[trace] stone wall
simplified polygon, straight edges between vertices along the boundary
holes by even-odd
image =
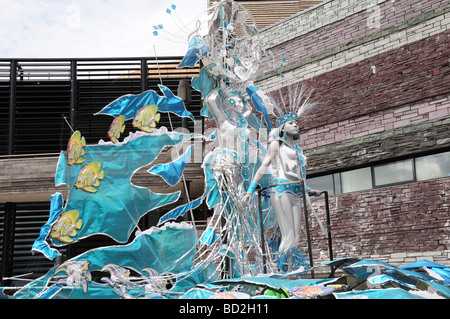
[[[374,164],[381,161],[392,160],[402,157],[409,157],[422,154],[428,152],[440,150],[448,150],[450,142],[449,136],[450,124],[450,117],[447,117],[412,125],[353,138],[319,147],[309,149],[304,151],[308,159],[308,165],[307,172],[309,175],[323,173],[329,171],[346,169],[367,164]],[[364,131],[364,124],[361,125]]]
[[[449,29],[450,21],[450,4],[442,4],[439,8],[431,9],[426,6],[419,6],[420,10],[404,16],[405,21],[397,23],[387,28],[383,28],[383,22],[387,19],[380,15],[380,27],[368,24],[367,8],[358,12],[364,17],[359,19],[360,28],[364,30],[361,36],[357,34],[343,43],[336,42],[319,51],[315,50],[309,52],[293,39],[284,45],[291,47],[292,52],[303,52],[307,57],[297,56],[293,53],[288,55],[289,50],[279,45],[267,49],[276,58],[280,59],[281,53],[286,55],[286,63],[281,70],[279,63],[275,63],[276,70],[270,70],[274,67],[273,63],[266,62],[266,66],[261,67],[261,73],[257,79],[260,86],[268,91],[300,81],[309,79],[317,76],[370,58],[441,33]],[[291,20],[297,29],[311,37],[314,47],[322,47],[323,40],[316,37],[321,28],[306,30],[301,29],[302,13]],[[283,38],[277,34],[276,26],[262,32],[263,35],[267,34],[278,39]],[[340,38],[345,34],[352,34],[352,29],[357,26],[349,24],[347,29],[342,29],[340,34],[336,34],[335,38]],[[336,22],[326,24],[330,29],[327,34],[338,28]],[[319,26],[326,17],[321,16],[315,20],[315,26]],[[402,6],[409,6],[409,1],[399,0],[396,4]],[[350,4],[358,3],[359,7],[364,1],[351,0]],[[285,76],[285,80],[280,80],[279,74],[282,70]],[[335,3],[339,6],[342,1],[332,1],[328,3]],[[309,12],[321,9],[322,5]],[[297,32],[290,32],[291,37]],[[302,42],[301,38],[295,40]],[[351,19],[357,19],[354,15]]]
[[[269,59],[263,62],[255,84],[269,93],[295,83],[304,83],[314,89],[313,100],[320,103],[311,114],[301,120],[301,145],[308,157],[307,175],[319,175],[427,153],[450,150],[450,46],[450,3],[442,0],[421,1],[417,0],[377,1],[329,0],[261,31],[266,50],[275,58],[275,63]],[[421,259],[426,259],[450,266],[450,176],[438,179],[404,184],[338,195],[330,197],[330,209],[334,258],[353,257],[376,259],[400,265]],[[315,265],[328,260],[327,235],[321,233],[316,220],[310,215],[313,251]],[[324,199],[314,199],[314,207],[325,225]],[[280,62],[282,53],[287,60],[281,69]]]
[[[329,199],[333,254],[335,258],[348,256],[353,257],[379,259],[400,265],[424,258],[429,260],[448,265],[450,256],[450,222],[448,214],[450,210],[450,202],[448,196],[450,192],[450,177],[433,180],[406,184],[332,196]],[[329,260],[327,235],[322,233],[315,218],[310,215],[311,230],[311,240],[316,264]],[[315,210],[324,225],[326,220],[324,199],[313,199]]]

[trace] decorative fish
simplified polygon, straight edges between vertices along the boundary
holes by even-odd
[[[125,125],[126,117],[125,115],[121,115],[117,117],[113,120],[113,121],[108,132],[108,135],[113,143],[117,143],[120,136],[124,131],[125,129]]]
[[[158,272],[151,268],[144,268],[143,271],[144,271],[150,275],[146,277],[147,282],[151,285],[150,286],[159,290],[164,290],[166,289],[167,281],[164,277],[159,274],[158,273]]]
[[[156,127],[156,123],[160,121],[160,115],[161,114],[157,113],[158,109],[157,105],[151,104],[152,105],[147,105],[143,107],[139,110],[134,118],[133,122],[133,126],[140,129],[141,130],[150,133],[154,131],[151,129]]]
[[[97,162],[92,162],[84,166],[80,171],[76,180],[75,185],[76,189],[82,189],[87,192],[92,193],[98,192],[96,188],[101,184],[99,180],[103,180],[104,176],[104,171],[101,170],[102,166],[101,162],[95,161]]]
[[[108,271],[110,274],[110,278],[106,277],[101,277],[101,281],[108,283],[109,285],[113,287],[120,288],[123,293],[125,293],[125,287],[128,288],[132,287],[130,280],[129,281],[130,272],[129,270],[115,264],[108,264],[102,268],[101,271]]]
[[[75,287],[81,285],[84,293],[88,292],[87,291],[88,284],[92,279],[91,275],[88,269],[89,261],[71,261],[69,260],[60,265],[55,271],[54,274],[56,274],[63,270],[69,276],[66,278],[58,281],[59,284],[64,284],[68,286]]]
[[[124,278],[128,278],[130,275],[130,271],[127,269],[122,267],[115,264],[107,264],[107,265],[103,267],[101,271],[107,271],[110,273],[111,277]]]
[[[82,220],[78,218],[80,217],[80,212],[77,210],[72,210],[62,214],[57,221],[53,226],[51,232],[51,237],[59,240],[66,243],[70,243],[73,242],[72,236],[74,238],[77,234],[77,230],[81,229],[82,225]]]
[[[84,137],[82,137],[80,131],[79,132],[78,130],[74,132],[69,141],[67,151],[67,155],[68,165],[79,164],[84,162],[86,158],[80,157],[86,153],[84,149],[85,145],[86,147],[86,142]]]

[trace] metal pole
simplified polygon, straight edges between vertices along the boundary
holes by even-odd
[[[331,228],[330,213],[329,208],[329,204],[328,191],[324,191],[321,193],[324,193],[325,197],[326,216],[327,226],[328,245],[329,249],[329,255],[330,261],[334,260],[332,246]]]
[[[141,61],[141,91],[143,92],[147,90],[148,86],[148,69],[147,60],[146,58],[142,58]]]
[[[16,110],[16,99],[17,77],[17,67],[18,65],[17,60],[12,60],[10,66],[10,79],[9,112],[9,125],[8,148],[8,155],[13,155],[14,151],[15,130]]]
[[[7,285],[4,279],[5,277],[12,276],[13,261],[14,249],[15,225],[15,204],[9,202],[5,204],[4,225],[4,233],[2,246],[2,257],[0,273],[0,283],[3,285]]]
[[[325,202],[326,214],[327,230],[328,244],[329,254],[329,258],[331,262],[334,259],[333,254],[332,243],[331,228],[331,224],[329,206],[329,202],[328,191],[324,191],[322,192],[325,196]],[[334,273],[337,268],[338,267],[333,267],[331,272],[329,276],[329,278],[334,278]]]
[[[77,123],[76,119],[77,115],[76,109],[77,99],[77,88],[78,90],[77,83],[77,62],[74,58],[72,61],[71,59],[71,64],[70,71],[71,69],[70,88],[70,125],[72,132],[75,128],[76,130]]]
[[[312,253],[310,235],[308,214],[306,196],[306,186],[304,180],[301,181],[302,184],[303,200],[303,201],[305,220],[305,226],[307,237],[307,243],[308,247],[309,255],[311,270],[311,278],[315,278],[313,266],[313,257]]]
[[[263,256],[263,272],[267,274],[266,257],[265,243],[264,232],[263,222],[262,205],[262,190],[258,190],[258,200],[259,212],[260,232],[261,247]]]

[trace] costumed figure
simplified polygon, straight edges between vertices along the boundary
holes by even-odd
[[[251,128],[256,129],[254,124],[258,121],[243,93],[257,71],[260,57],[260,48],[256,25],[252,16],[244,7],[234,1],[224,0],[215,5],[214,12],[207,36],[193,35],[194,39],[201,39],[202,47],[192,46],[190,52],[196,54],[197,59],[202,59],[203,67],[199,76],[193,79],[193,86],[203,94],[205,104],[201,114],[213,120],[216,125],[215,140],[217,147],[205,157],[204,165],[206,178],[211,183],[206,192],[208,206],[215,211],[207,229],[221,232],[221,240],[216,242],[218,247],[228,247],[218,255],[215,247],[208,247],[210,255],[225,256],[230,263],[226,275],[237,274],[241,275],[262,271],[262,257],[258,233],[258,222],[254,215],[248,213],[250,207],[243,205],[240,199],[249,187],[253,171],[249,156],[249,136]],[[197,61],[190,56],[186,61]],[[219,263],[224,264],[224,256]],[[187,66],[182,61],[181,66]]]
[[[259,182],[270,168],[273,176],[272,186],[274,185],[270,194],[270,200],[276,214],[278,224],[281,234],[281,240],[278,249],[278,268],[285,271],[289,269],[294,270],[302,265],[301,257],[299,252],[298,245],[300,238],[303,200],[302,199],[304,182],[306,178],[306,158],[300,146],[296,143],[299,139],[299,128],[298,123],[299,115],[310,106],[307,101],[306,100],[297,112],[289,111],[285,111],[276,119],[276,127],[270,133],[267,153],[260,167],[254,176],[246,195],[242,199],[244,203],[250,204],[253,198],[253,193],[256,189]],[[306,193],[313,196],[320,196],[320,192],[313,190],[306,186]],[[291,105],[291,110],[296,106]],[[295,102],[291,98],[291,104]]]
[[[252,111],[248,106],[244,96],[238,91],[224,91],[221,87],[210,93],[207,98],[207,104],[210,111],[213,115],[216,125],[216,136],[219,145],[216,149],[211,168],[217,180],[222,179],[228,189],[235,187],[237,192],[237,187],[242,186],[241,169],[242,164],[246,151],[245,145],[247,138],[247,120]]]
[[[240,91],[229,88],[217,88],[206,97],[206,104],[216,123],[216,138],[218,145],[212,152],[212,159],[210,168],[213,174],[220,199],[219,203],[214,208],[214,215],[211,222],[213,229],[222,229],[222,241],[229,247],[226,255],[235,257],[234,270],[241,274],[251,272],[253,263],[256,255],[261,255],[256,228],[258,224],[254,216],[248,213],[248,207],[243,206],[240,199],[244,194],[249,185],[251,170],[249,166],[249,148],[248,139],[249,129],[247,120],[252,112],[246,100]]]

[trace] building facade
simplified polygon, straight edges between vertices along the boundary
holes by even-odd
[[[450,97],[450,3],[446,1],[329,0],[263,29],[261,35],[266,50],[285,62],[282,67],[274,67],[270,61],[263,62],[256,84],[268,93],[294,83],[303,83],[314,90],[312,100],[320,104],[301,120],[301,145],[308,158],[307,182],[311,187],[329,192],[333,252],[334,258],[353,257],[377,259],[399,266],[422,258],[450,266]],[[322,233],[312,217],[312,242],[315,264],[328,260],[327,235]],[[325,222],[325,205],[323,199],[316,199],[314,205]]]

